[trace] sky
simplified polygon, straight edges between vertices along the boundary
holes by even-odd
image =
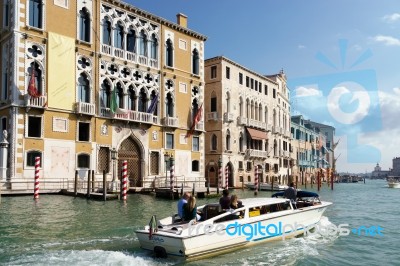
[[[291,115],[302,115],[307,119],[333,126],[336,130],[335,140],[339,142],[335,150],[337,161],[337,170],[341,172],[360,173],[371,172],[378,162],[384,171],[392,167],[392,158],[400,156],[400,120],[398,119],[400,111],[400,13],[400,3],[396,0],[369,1],[361,0],[292,1],[252,0],[245,1],[231,0],[126,0],[125,2],[176,23],[176,13],[183,13],[188,16],[188,28],[208,37],[205,46],[205,59],[222,55],[260,74],[277,74],[282,68],[287,76],[291,97]]]

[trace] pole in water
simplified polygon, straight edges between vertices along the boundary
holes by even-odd
[[[34,191],[34,198],[35,200],[39,199],[39,175],[40,161],[40,157],[35,157],[35,174]]]
[[[229,188],[228,184],[228,180],[229,170],[227,165],[225,168],[225,189],[228,189]]]
[[[121,197],[123,201],[126,201],[127,199],[127,160],[125,160],[123,161],[122,178],[122,195]]]
[[[107,198],[107,194],[106,181],[106,172],[107,171],[103,170],[103,199],[105,202]]]
[[[254,183],[255,187],[254,195],[257,195],[258,193],[258,167],[259,166],[255,165],[255,172],[254,176],[255,174],[255,179]]]

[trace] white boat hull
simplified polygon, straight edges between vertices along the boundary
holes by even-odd
[[[400,188],[400,182],[388,182],[389,189],[390,188]]]
[[[167,255],[180,256],[186,258],[190,258],[215,254],[242,247],[274,240],[280,240],[286,237],[292,237],[305,232],[303,226],[307,228],[312,227],[319,222],[324,211],[331,203],[324,202],[319,205],[303,208],[293,210],[293,209],[273,213],[269,213],[246,219],[240,219],[218,223],[224,227],[222,231],[204,234],[204,225],[208,224],[207,221],[199,222],[191,227],[191,234],[188,229],[182,230],[181,234],[172,234],[160,231],[154,233],[150,240],[148,230],[140,230],[136,231],[141,247],[148,250],[154,251],[158,248],[162,248]],[[249,239],[249,235],[245,235],[238,233],[233,235],[228,233],[226,229],[227,225],[235,223],[236,222],[238,226],[243,225],[247,227],[255,228],[260,225],[265,227],[273,225],[271,228],[281,228],[281,231],[270,234],[257,232]],[[292,231],[290,226],[284,225],[304,225],[296,230]],[[228,231],[232,233],[232,227]],[[214,229],[216,224],[212,224]]]

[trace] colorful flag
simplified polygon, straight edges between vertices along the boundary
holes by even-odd
[[[147,110],[147,113],[149,113],[153,114],[157,106],[158,98],[158,94],[154,96],[152,100],[150,105]]]
[[[35,71],[32,67],[32,73],[31,78],[29,82],[28,91],[29,96],[34,97],[32,98],[37,98],[42,95],[40,95],[36,86],[35,79],[35,75],[34,73]]]
[[[202,113],[202,105],[203,105],[202,103],[199,109],[198,109],[196,114],[193,119],[192,125],[189,131],[185,137],[187,138],[191,136],[191,134],[192,136],[195,129],[195,126],[198,124],[201,119]]]

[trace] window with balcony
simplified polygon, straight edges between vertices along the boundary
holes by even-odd
[[[138,106],[138,111],[141,112],[146,112],[147,110],[147,100],[148,102],[147,97],[146,90],[143,88],[142,88],[139,95]]]
[[[197,160],[193,160],[192,163],[192,172],[198,172],[199,170],[199,161]]]
[[[113,89],[116,89],[116,97],[117,107],[121,109],[124,109],[124,94],[123,89],[121,83],[117,83],[116,88]]]
[[[217,149],[217,144],[218,144],[217,140],[217,136],[214,134],[213,133],[211,140],[211,149],[212,151],[216,151]]]
[[[29,26],[30,26],[41,29],[43,27],[42,22],[43,24],[43,5],[42,0],[29,0]]]
[[[170,133],[166,133],[166,149],[174,149],[174,135]]]
[[[192,53],[192,73],[195,75],[199,75],[199,71],[200,59],[199,53],[197,49],[195,48]]]
[[[128,104],[127,108],[128,110],[132,110],[132,111],[136,110],[136,100],[137,98],[136,93],[133,87],[134,86],[130,86],[128,90]]]
[[[35,158],[38,157],[40,158],[40,162],[39,167],[42,167],[42,152],[38,151],[28,151],[26,154],[26,166],[29,167],[35,167]]]
[[[148,38],[143,29],[140,33],[139,40],[139,54],[142,56],[148,56],[147,45],[148,47]]]
[[[100,95],[100,101],[101,107],[110,108],[111,102],[111,86],[107,80],[104,80],[101,86]]]
[[[42,137],[42,117],[38,116],[28,116],[27,119],[28,119],[27,132],[27,137],[40,138]]]
[[[127,34],[127,51],[132,53],[136,53],[136,34],[135,30],[131,29],[130,28]]]
[[[87,74],[81,73],[78,79],[78,96],[79,102],[90,103],[90,92],[89,81],[86,75]]]
[[[119,49],[124,49],[123,45],[124,39],[124,29],[120,22],[119,21],[115,27],[114,32],[114,47],[118,48]]]
[[[199,137],[197,136],[193,136],[192,141],[192,149],[193,151],[197,151],[201,150],[199,148]]]
[[[217,76],[217,66],[212,66],[211,69],[211,79],[215,79]]]
[[[109,18],[105,18],[103,21],[102,28],[102,43],[107,45],[111,45],[111,22],[107,19]]]
[[[91,28],[90,23],[90,16],[89,11],[85,8],[83,8],[83,9],[79,11],[79,39],[82,41],[90,43],[90,29]]]
[[[38,63],[36,62],[32,62],[30,65],[29,69],[28,67],[28,72],[30,75],[29,79],[28,94],[32,96],[32,92],[33,93],[36,95],[42,95],[43,91],[42,75],[42,71],[40,68]],[[32,91],[29,90],[33,89],[32,90]]]
[[[158,41],[155,34],[152,34],[152,37],[150,39],[150,58],[156,60],[157,60],[158,56]]]
[[[89,169],[90,167],[90,156],[87,154],[79,154],[77,157],[77,167],[80,168],[85,168]]]
[[[171,92],[169,92],[168,94],[167,92],[166,102],[165,100],[166,108],[166,113],[168,117],[174,117],[174,107],[173,98]]]
[[[173,67],[173,53],[174,49],[173,48],[173,44],[171,40],[171,39],[168,38],[166,42],[166,65],[170,67]]]
[[[210,100],[211,102],[211,112],[217,112],[217,98],[214,92],[213,93]]]
[[[90,123],[84,122],[78,122],[78,141],[82,141],[86,142],[90,141]]]

